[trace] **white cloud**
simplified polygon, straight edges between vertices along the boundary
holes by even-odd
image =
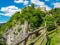
[[[45,7],[48,12],[51,8],[43,2],[39,0],[31,0],[31,3],[35,3],[33,4],[40,6],[42,8],[44,8]],[[48,1],[50,0],[46,0],[44,1]]]
[[[46,10],[50,10],[51,8],[48,6],[44,4],[46,3],[39,1],[41,0],[31,0],[31,3],[35,3],[33,4],[38,5],[41,7],[46,7]],[[26,4],[27,6],[28,2],[27,0],[17,0],[16,1],[21,1],[25,6]],[[46,0],[44,1],[48,1],[50,0]],[[21,2],[19,2],[19,3],[20,3]]]
[[[29,1],[25,0],[14,0],[15,3],[23,3],[24,5],[28,5]]]
[[[37,5],[43,6],[44,4],[44,2],[37,2]]]
[[[44,8],[45,7],[48,12],[51,8],[47,5],[45,5],[45,3],[38,0],[31,0],[31,3],[35,3],[33,4],[40,6],[42,8]]]
[[[7,7],[2,7],[1,10],[3,12],[5,12],[5,14],[3,13],[0,15],[11,16],[17,11],[21,11],[20,10],[18,7],[14,6],[9,6]]]
[[[23,0],[14,0],[15,3],[23,3]]]
[[[51,10],[51,8],[49,6],[45,5],[45,7],[47,11]]]
[[[54,3],[54,8],[60,8],[60,3],[56,2],[58,3]]]
[[[44,4],[45,3],[38,0],[31,0],[31,3],[35,3],[33,4],[43,6]]]
[[[41,7],[39,8],[44,8],[48,11],[52,9],[47,5],[44,4],[43,6],[39,5]]]
[[[33,4],[43,6],[44,4],[44,2],[39,1]]]
[[[38,0],[31,0],[31,3],[34,3],[35,5],[39,5],[43,6],[44,4],[45,3]]]
[[[24,1],[24,5],[28,5],[28,1]]]
[[[34,3],[39,2],[39,0],[30,0],[32,1],[30,2],[36,4]]]

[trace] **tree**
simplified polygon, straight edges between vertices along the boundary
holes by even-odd
[[[40,8],[35,9],[34,6],[34,5],[33,3],[30,7],[29,5],[27,10],[25,6],[24,10],[23,8],[20,15],[20,21],[22,22],[23,20],[23,24],[26,19],[29,23],[32,29],[38,29],[36,28],[40,27],[41,24],[43,20],[42,17],[46,16],[44,15],[46,14],[42,11],[41,10]]]
[[[55,20],[52,16],[46,15],[43,20],[42,26],[43,24],[44,26],[46,22],[47,30],[50,31],[54,29],[55,29],[55,25],[54,20]]]
[[[60,24],[60,8],[55,8],[49,11],[55,19],[56,23]]]

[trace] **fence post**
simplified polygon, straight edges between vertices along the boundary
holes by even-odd
[[[58,32],[57,26],[58,26],[56,22],[57,21],[54,21],[56,29],[56,32]]]
[[[21,38],[24,38],[28,32],[28,21],[26,21],[24,22],[23,31],[23,37]],[[22,45],[26,45],[26,43],[28,39],[28,37],[26,40],[22,42]]]
[[[47,33],[47,25],[45,21],[45,26],[46,28],[44,28],[46,37],[45,40],[48,41],[48,37],[49,38]]]

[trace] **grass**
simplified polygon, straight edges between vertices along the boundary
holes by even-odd
[[[41,41],[44,37],[43,35],[34,45],[39,45]],[[42,44],[44,45],[46,43],[45,40],[44,40]]]
[[[40,38],[39,39],[39,40],[35,41],[37,42],[33,44],[35,45],[39,45],[41,41],[44,37],[46,35],[44,35]],[[32,39],[28,41],[27,40],[27,45],[28,45],[33,42],[36,38],[36,37]],[[46,41],[43,41],[43,45],[46,44]],[[43,30],[39,31],[42,32],[43,32]]]
[[[50,44],[48,45],[60,45],[60,25],[57,29],[58,32],[55,31],[57,30],[50,31],[52,32],[54,32],[49,35],[50,40],[49,41]]]
[[[58,28],[49,32],[48,33],[49,39],[47,43],[46,44],[46,40],[43,41],[42,45],[60,45],[60,25]],[[44,37],[43,35],[34,45],[39,45],[41,41]],[[34,38],[32,39],[28,41],[27,40],[27,45],[28,45],[36,39]]]
[[[39,45],[41,40],[45,37],[43,35],[40,39],[39,37],[39,41],[38,39],[37,42],[33,45]],[[28,44],[26,45],[28,45],[33,42],[36,38],[32,39],[26,43]]]

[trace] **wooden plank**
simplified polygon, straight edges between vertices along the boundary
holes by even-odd
[[[45,36],[41,41],[39,45],[42,45],[43,42],[45,38]]]
[[[38,32],[43,29],[47,27],[43,27],[41,28],[40,28],[32,32],[29,32],[26,36],[25,34],[25,38],[24,38],[16,44],[14,45],[17,45],[26,40],[26,38],[27,40],[29,36],[36,33],[37,32]]]
[[[41,38],[46,32],[42,34],[33,41],[30,45],[36,43],[36,41],[40,40],[38,39]]]

